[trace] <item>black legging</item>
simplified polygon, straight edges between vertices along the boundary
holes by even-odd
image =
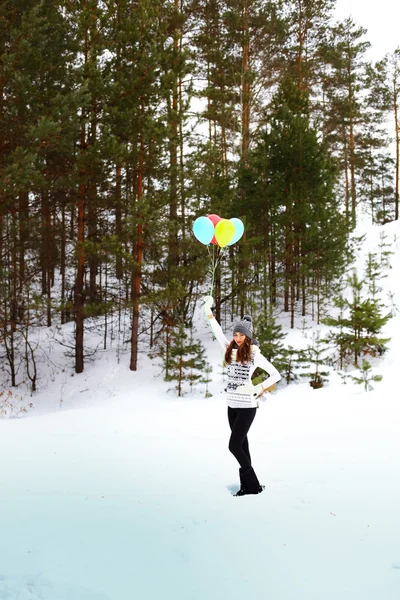
[[[232,408],[228,406],[228,419],[231,430],[231,436],[229,442],[229,450],[235,457],[239,463],[244,472],[251,468],[251,459],[248,442],[247,434],[254,419],[256,414],[256,408]]]

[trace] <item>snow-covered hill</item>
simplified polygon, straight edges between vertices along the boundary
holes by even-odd
[[[398,600],[400,596],[400,407],[397,381],[400,344],[400,313],[387,324],[387,332],[392,338],[384,358],[375,360],[374,369],[384,377],[368,394],[359,386],[345,384],[333,373],[326,389],[312,390],[306,382],[282,387],[261,406],[249,435],[253,460],[266,491],[258,496],[232,497],[238,486],[237,464],[226,448],[229,436],[218,348],[198,310],[198,330],[214,368],[210,399],[200,387],[195,394],[177,398],[158,374],[160,369],[143,353],[136,374],[129,371],[127,357],[117,363],[114,348],[103,352],[79,376],[50,365],[46,389],[22,402],[32,401],[35,407],[22,419],[0,420],[0,600],[243,600]],[[378,248],[382,229],[392,242],[392,265],[382,283],[384,300],[390,291],[400,306],[400,225],[393,223],[380,228],[369,228],[357,262],[361,266],[369,252]],[[286,338],[294,346],[307,343],[301,325]],[[50,347],[52,362],[61,364],[63,348]]]

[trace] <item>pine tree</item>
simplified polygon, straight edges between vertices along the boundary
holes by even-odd
[[[352,380],[358,384],[363,385],[366,392],[374,389],[370,381],[377,382],[382,381],[382,375],[376,375],[378,374],[373,375],[371,371],[371,364],[367,360],[363,359],[362,364],[360,368],[360,377],[355,376],[350,374],[349,376]]]
[[[335,299],[335,305],[341,308],[341,314],[337,317],[328,317],[323,320],[325,324],[338,328],[340,332],[332,332],[328,339],[334,342],[340,351],[340,363],[342,369],[343,359],[348,359],[352,356],[357,367],[359,358],[362,354],[381,355],[386,351],[386,344],[390,339],[380,337],[381,330],[392,314],[382,315],[383,305],[378,299],[368,298],[363,299],[362,291],[366,281],[358,279],[356,272],[347,278],[347,282],[352,288],[352,299],[342,298]]]
[[[321,52],[323,59],[330,68],[329,75],[324,78],[324,92],[326,96],[326,111],[324,120],[325,138],[334,150],[340,161],[341,170],[344,180],[345,208],[348,226],[355,227],[356,223],[357,189],[357,173],[359,162],[357,142],[360,131],[360,125],[363,121],[363,110],[362,95],[365,64],[364,55],[370,44],[363,39],[366,30],[361,27],[357,27],[352,19],[348,18],[331,29],[330,38],[325,47]]]
[[[363,110],[362,133],[358,136],[360,161],[362,165],[363,175],[360,180],[360,198],[367,200],[371,208],[372,222],[386,222],[394,217],[393,160],[391,156],[390,141],[388,134],[386,122],[392,108],[391,95],[388,85],[388,71],[387,58],[372,64],[367,64],[364,84],[366,93],[363,103]]]
[[[379,249],[379,263],[382,268],[391,268],[390,258],[393,254],[393,251],[389,249],[392,245],[387,243],[387,234],[382,230],[379,235],[380,240],[378,245]]]
[[[382,273],[382,268],[378,260],[377,255],[372,253],[368,253],[368,257],[367,262],[365,268],[365,275],[368,288],[368,291],[371,295],[373,300],[376,301],[378,295],[382,291],[382,287],[377,284],[379,280],[385,277]]]
[[[400,46],[392,53],[388,54],[374,65],[370,67],[367,73],[369,77],[370,86],[373,103],[373,119],[382,119],[381,115],[384,113],[385,122],[390,114],[390,119],[394,126],[393,130],[394,136],[395,152],[394,165],[395,163],[394,175],[392,172],[391,183],[394,179],[394,195],[393,202],[394,204],[393,219],[397,220],[399,217],[399,179],[400,145],[399,106],[400,82]]]
[[[399,175],[400,167],[400,133],[399,116],[400,84],[400,47],[397,47],[390,59],[390,85],[392,92],[391,98],[392,102],[394,119],[395,143],[395,220],[399,220],[399,185],[400,179]]]
[[[281,85],[271,104],[268,117],[269,125],[260,135],[261,139],[249,164],[253,167],[243,185],[247,185],[248,211],[257,227],[258,239],[268,238],[269,246],[265,251],[269,259],[269,272],[263,275],[271,281],[272,297],[275,297],[278,286],[283,288],[283,300],[284,310],[290,312],[291,324],[293,328],[297,301],[301,298],[301,315],[306,315],[309,292],[319,294],[323,279],[330,281],[342,268],[346,241],[346,229],[333,193],[335,171],[325,147],[319,140],[317,131],[310,126],[307,95],[299,90],[291,79],[287,78]],[[326,249],[327,236],[336,241]],[[282,281],[278,280],[278,272],[283,272]]]
[[[0,296],[7,306],[4,323],[4,335],[12,385],[16,384],[15,363],[21,360],[25,363],[27,375],[34,387],[36,383],[35,365],[32,372],[30,332],[32,328],[43,323],[51,324],[53,310],[51,293],[58,256],[57,240],[57,210],[62,189],[65,198],[66,170],[66,154],[70,160],[73,153],[70,132],[73,119],[67,111],[71,106],[71,83],[68,64],[71,60],[70,36],[64,15],[57,6],[48,2],[39,3],[27,1],[17,4],[8,1],[2,4],[0,55],[0,139],[0,177],[2,182],[0,218],[2,277]],[[39,305],[43,312],[32,320],[31,305],[32,299],[39,286],[46,300],[34,302],[36,309]]]
[[[76,167],[76,265],[76,274],[73,292],[73,304],[75,320],[75,371],[80,374],[84,368],[84,335],[85,305],[89,297],[93,302],[97,300],[96,283],[97,266],[96,247],[98,209],[97,195],[102,179],[102,164],[99,159],[100,147],[98,131],[101,119],[101,109],[98,98],[103,96],[103,82],[101,74],[100,58],[104,50],[104,41],[102,31],[103,20],[106,19],[105,8],[98,0],[91,0],[67,6],[67,20],[74,23],[74,40],[75,50],[83,58],[79,63],[75,63],[74,82],[79,102],[76,111],[80,122],[75,143],[78,147],[75,159]],[[89,267],[89,285],[86,281],[86,271]],[[92,242],[88,247],[87,241]],[[89,247],[93,252],[88,252]]]
[[[325,341],[320,338],[320,332],[318,332],[313,334],[313,344],[308,346],[307,352],[309,359],[313,364],[314,368],[312,372],[300,374],[304,377],[308,377],[310,385],[313,389],[321,388],[327,381],[328,371],[321,371],[321,366],[324,361],[324,354],[327,350]]]
[[[269,314],[261,313],[256,322],[257,339],[260,345],[260,351],[268,360],[274,364],[279,371],[283,365],[284,359],[284,346],[282,342],[286,335],[282,330],[282,326],[277,324],[274,316],[271,311]],[[258,370],[254,373],[255,379],[258,375]]]
[[[116,233],[121,242],[116,262],[118,278],[123,279],[132,314],[130,369],[137,370],[138,355],[140,307],[145,293],[150,287],[146,277],[146,270],[151,257],[151,247],[163,243],[166,223],[160,216],[164,203],[160,187],[164,175],[163,154],[166,148],[165,132],[166,120],[164,101],[170,87],[170,82],[161,76],[171,21],[170,7],[161,0],[154,2],[145,1],[134,5],[128,0],[124,0],[113,7],[114,14],[108,34],[108,43],[112,53],[107,70],[108,80],[108,97],[106,123],[112,137],[107,148],[113,165],[114,185],[117,202],[112,204],[116,217]],[[148,271],[155,272],[152,265]]]
[[[176,381],[176,390],[179,397],[184,395],[184,383],[189,381],[191,389],[195,383],[204,379],[202,374],[207,366],[207,363],[204,357],[205,350],[199,342],[194,342],[190,340],[183,324],[180,324],[179,327],[174,329],[171,334],[171,346],[167,360],[166,371],[166,381]]]
[[[307,356],[304,350],[300,350],[296,349],[290,345],[283,350],[283,359],[280,365],[280,372],[285,379],[288,385],[292,382],[298,379],[299,375],[299,368],[307,368],[309,365],[309,361]]]
[[[231,211],[234,181],[234,157],[237,153],[236,141],[237,133],[240,129],[240,119],[237,108],[237,92],[240,68],[239,58],[232,53],[234,44],[227,32],[228,4],[223,2],[196,0],[192,5],[195,34],[193,38],[195,56],[197,64],[194,72],[195,80],[199,80],[197,95],[202,102],[203,109],[199,113],[199,123],[202,127],[193,140],[195,147],[188,164],[192,188],[193,206],[196,215],[212,213],[235,216]],[[221,297],[221,289],[224,273],[221,264],[215,272],[215,287],[214,294],[216,319],[221,320],[221,306],[226,299]],[[230,253],[232,259],[236,249],[231,249]]]
[[[209,392],[208,384],[213,380],[209,377],[213,370],[213,369],[211,365],[207,364],[204,368],[204,375],[200,380],[201,383],[205,383],[205,398],[209,398],[213,395]]]
[[[334,0],[294,0],[287,3],[288,21],[290,36],[287,45],[286,51],[289,61],[288,67],[300,90],[305,90],[309,92],[312,104],[318,104],[319,84],[324,66],[320,53],[321,47],[326,39],[331,24],[334,5]]]

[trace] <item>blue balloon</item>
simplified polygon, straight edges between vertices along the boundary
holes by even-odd
[[[235,233],[233,239],[228,243],[228,247],[229,246],[237,242],[242,236],[244,232],[244,225],[242,221],[240,219],[236,218],[231,218],[230,220],[235,226]]]
[[[193,224],[193,232],[198,241],[205,245],[209,245],[214,235],[214,225],[211,220],[207,217],[201,216],[196,219]]]

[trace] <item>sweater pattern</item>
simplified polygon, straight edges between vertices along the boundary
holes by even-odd
[[[250,394],[241,394],[236,391],[237,387],[247,384],[251,381],[250,377],[253,370],[254,372],[254,358],[255,354],[252,350],[250,361],[245,364],[236,361],[236,350],[232,350],[232,362],[227,365],[227,374],[228,380],[226,390],[228,405],[234,408],[247,408],[257,406]]]

